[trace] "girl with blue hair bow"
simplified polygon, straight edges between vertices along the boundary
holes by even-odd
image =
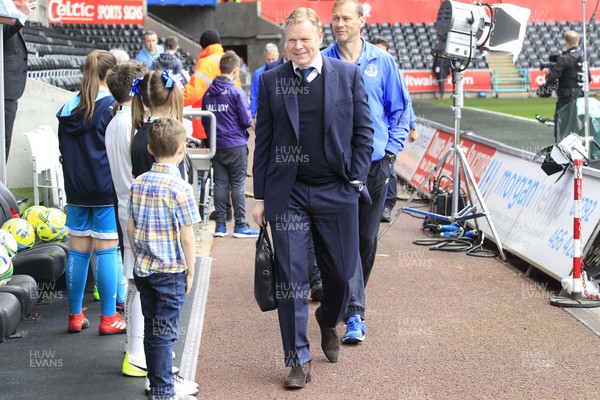
[[[132,91],[133,98],[132,103],[132,131],[131,150],[132,172],[134,178],[150,170],[155,160],[153,155],[147,151],[149,131],[152,121],[162,117],[170,117],[182,122],[183,118],[183,99],[182,95],[183,87],[178,74],[173,74],[171,70],[159,71],[149,71],[142,79],[136,79],[133,84]],[[184,177],[183,162],[179,167]]]

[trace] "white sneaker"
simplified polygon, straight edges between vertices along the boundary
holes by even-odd
[[[175,385],[176,391],[177,393],[177,386],[178,384],[182,386],[183,387],[188,387],[193,389],[196,390],[196,393],[192,394],[194,396],[198,394],[199,390],[199,384],[194,381],[188,380],[184,378],[179,375],[174,375],[173,377]],[[188,391],[183,391],[186,392]]]
[[[195,396],[199,393],[198,384],[195,382],[187,380],[183,378],[178,375],[173,375],[173,379],[175,388],[176,395],[182,395]],[[145,377],[145,391],[146,395],[151,395],[150,383],[149,379]]]

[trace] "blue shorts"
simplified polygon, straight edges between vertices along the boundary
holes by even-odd
[[[79,206],[67,204],[66,230],[70,235],[80,237],[90,237],[101,239],[118,239],[117,227],[114,206],[93,207],[89,206]]]

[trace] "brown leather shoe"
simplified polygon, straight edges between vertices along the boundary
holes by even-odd
[[[315,316],[321,330],[322,339],[321,342],[321,347],[329,361],[333,363],[337,363],[338,361],[340,345],[340,341],[338,333],[336,328],[329,328],[324,326],[321,320],[320,311],[320,307],[316,309]]]
[[[284,383],[284,387],[288,389],[299,389],[305,387],[311,380],[312,369],[311,366],[311,361],[308,362],[299,366],[292,367],[290,373],[286,379]]]

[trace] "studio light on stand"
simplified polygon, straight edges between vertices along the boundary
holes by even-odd
[[[473,58],[477,49],[489,53],[499,53],[510,54],[515,62],[521,50],[530,13],[529,9],[509,4],[490,5],[486,4],[468,4],[450,0],[446,0],[441,5],[438,11],[436,26],[437,30],[437,41],[432,51],[435,56],[449,60],[452,68],[454,124],[454,140],[453,145],[410,197],[403,208],[404,212],[422,215],[452,224],[482,217],[486,218],[495,241],[501,258],[506,259],[500,239],[492,222],[491,217],[464,153],[460,145],[460,122],[464,96],[463,89],[463,73]],[[410,203],[436,172],[441,169],[451,156],[453,161],[451,212],[449,216],[425,211],[409,207]],[[467,190],[469,204],[459,211],[461,170],[465,179],[465,186]],[[478,213],[472,197],[470,188],[471,186],[483,211]]]

